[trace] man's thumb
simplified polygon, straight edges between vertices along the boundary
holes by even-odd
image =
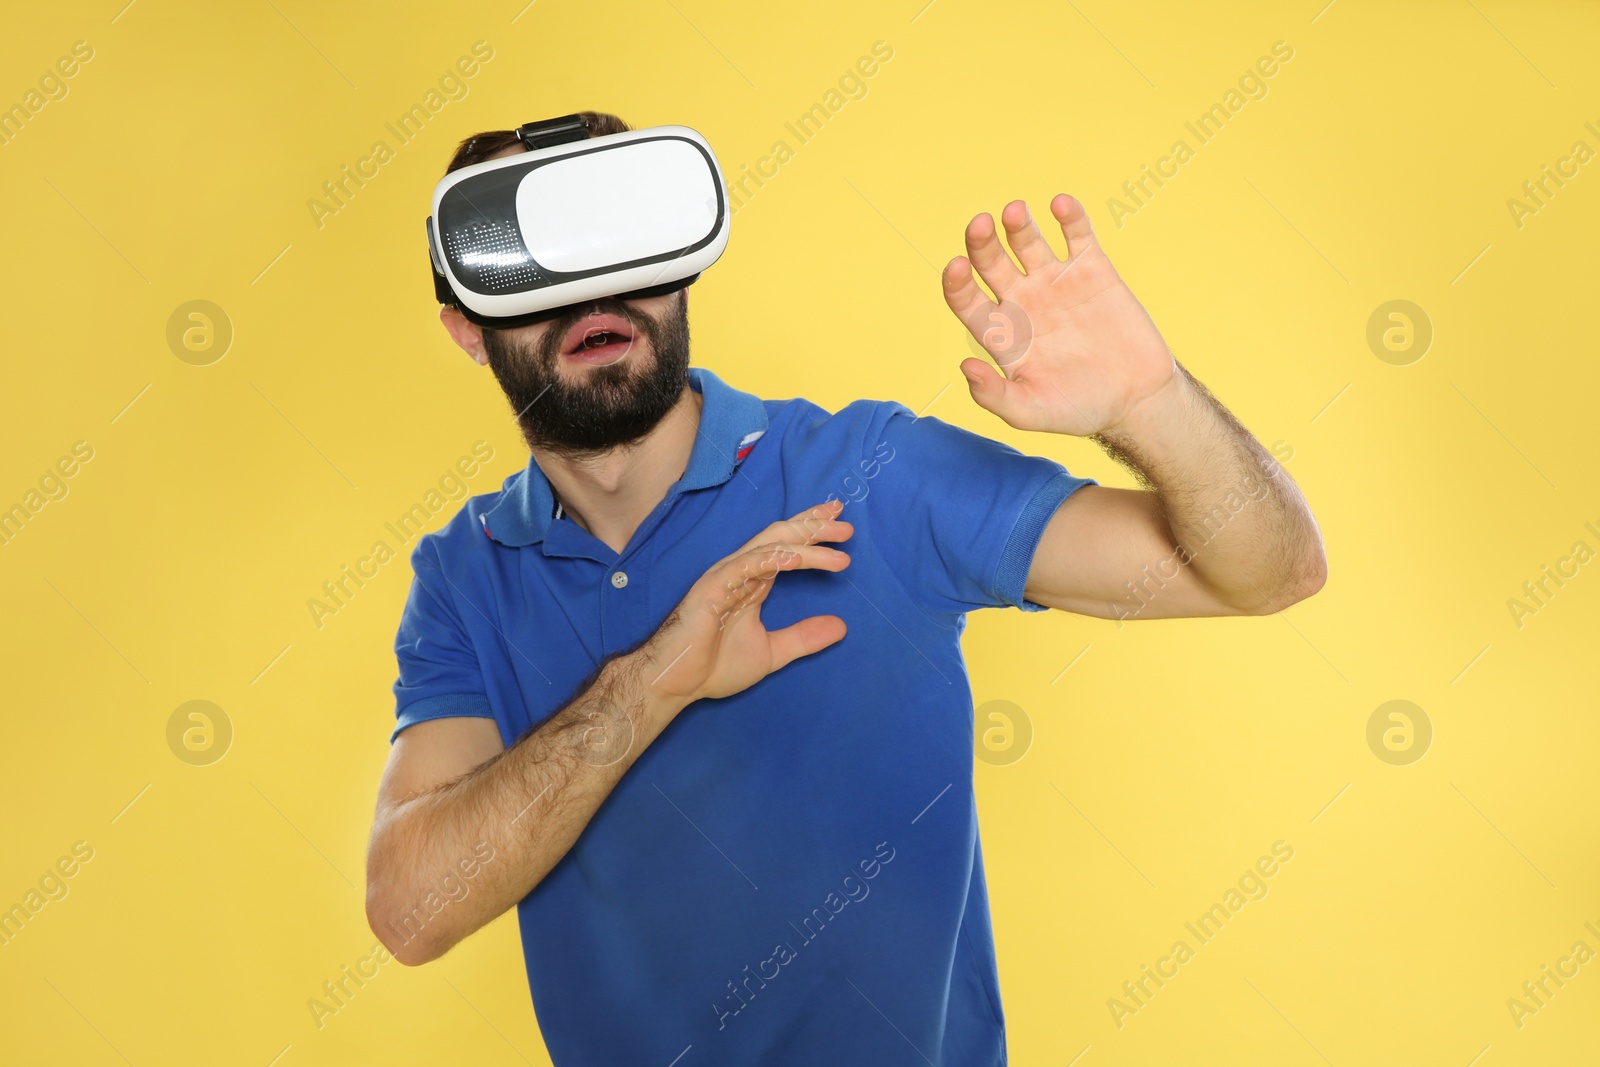
[[[961,370],[969,385],[969,389],[975,402],[987,410],[994,411],[1004,395],[1008,383],[997,369],[975,358],[969,358],[961,363]]]

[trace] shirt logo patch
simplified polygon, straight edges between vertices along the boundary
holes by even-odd
[[[743,461],[752,449],[756,441],[764,435],[765,431],[755,431],[744,436],[739,443],[735,456],[736,464]]]

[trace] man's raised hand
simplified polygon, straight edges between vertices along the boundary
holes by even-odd
[[[987,212],[975,216],[964,231],[968,256],[954,258],[943,271],[943,294],[949,307],[990,355],[996,366],[972,357],[960,364],[976,402],[1017,428],[1087,436],[1118,429],[1138,411],[1161,407],[1184,383],[1171,353],[1147,313],[1118,274],[1098,242],[1082,203],[1062,192],[1049,205],[1068,243],[1068,259],[1060,259],[1044,238],[1023,201],[1011,201],[1000,215],[1016,263],[1001,245],[994,220]],[[973,269],[997,299],[991,299],[974,281]]]

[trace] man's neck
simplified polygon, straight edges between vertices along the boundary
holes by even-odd
[[[568,457],[533,449],[533,456],[549,482],[566,515],[599,540],[620,554],[638,527],[686,470],[698,430],[704,397],[688,385],[679,400],[650,432],[636,442],[592,456]]]

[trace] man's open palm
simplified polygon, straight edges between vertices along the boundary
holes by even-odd
[[[962,362],[975,401],[1016,428],[1088,436],[1117,426],[1143,402],[1178,380],[1174,358],[1147,313],[1116,271],[1096,239],[1083,205],[1063,192],[1049,205],[1068,242],[1069,259],[1062,261],[1045,240],[1022,200],[1008,203],[1001,216],[1016,263],[1001,245],[994,221],[986,212],[975,217],[965,230],[967,257],[956,257],[943,271],[943,292],[948,305],[1000,368],[973,357]],[[974,280],[973,268],[998,299],[991,299]]]

